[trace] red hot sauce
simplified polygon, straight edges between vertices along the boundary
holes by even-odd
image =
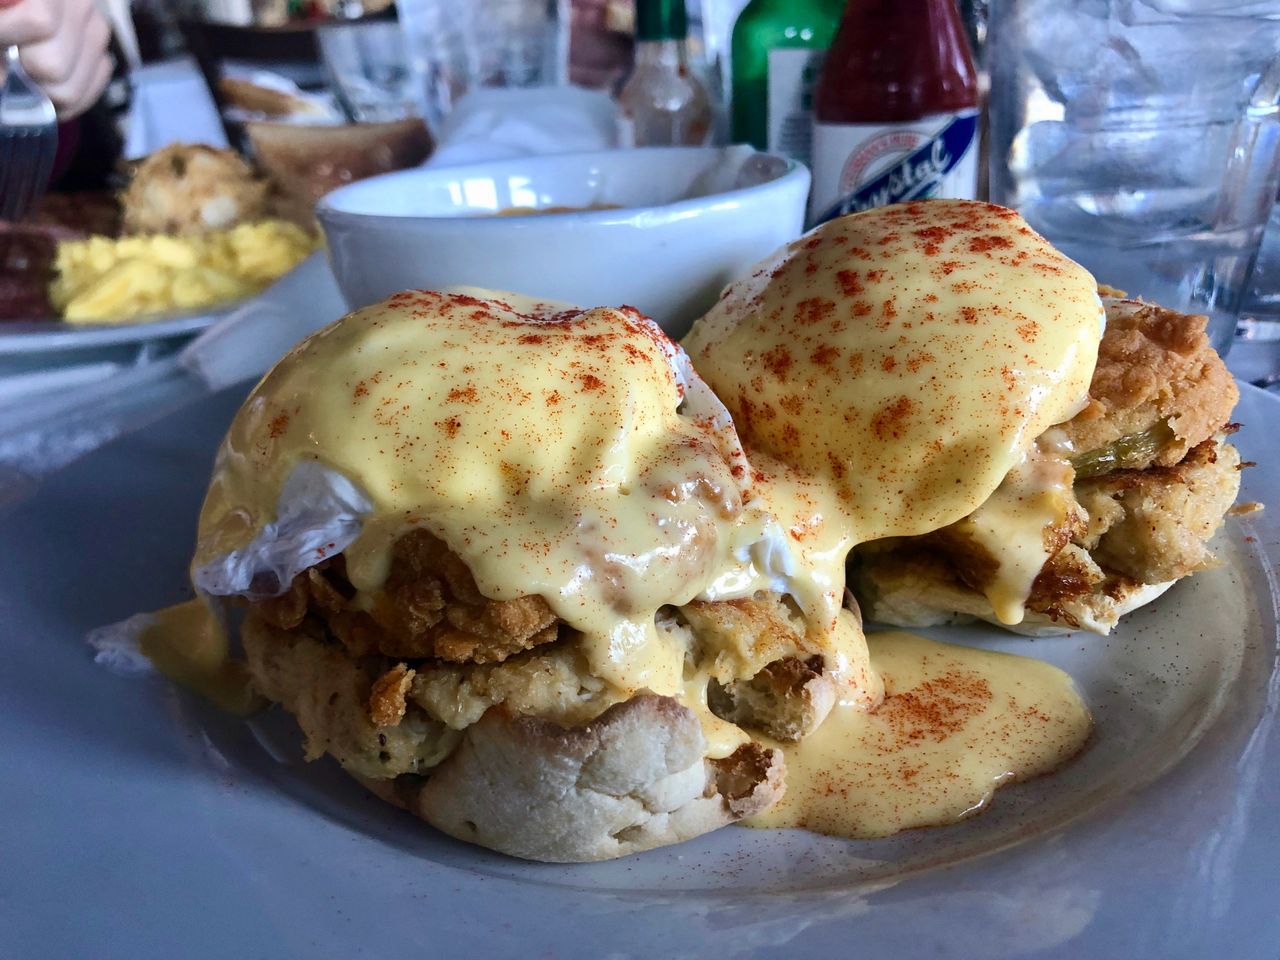
[[[815,224],[876,206],[933,197],[973,199],[976,187],[979,88],[973,61],[954,0],[850,0],[816,86],[810,221]]]

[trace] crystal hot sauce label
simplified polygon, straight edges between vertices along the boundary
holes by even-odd
[[[929,198],[972,199],[976,193],[977,139],[977,109],[928,117],[913,122],[896,124],[861,124],[817,123],[814,128],[813,151],[813,184],[810,205],[810,224],[815,225],[843,215],[893,203]]]

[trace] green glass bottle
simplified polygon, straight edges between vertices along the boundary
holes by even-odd
[[[808,163],[812,133],[812,93],[826,48],[831,44],[843,10],[845,0],[752,0],[740,14],[732,33],[732,139]]]

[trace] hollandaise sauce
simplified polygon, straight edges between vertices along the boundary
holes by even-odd
[[[1021,623],[1025,617],[1025,605],[1037,577],[1055,550],[1045,532],[1063,523],[1074,502],[1072,491],[1074,472],[1067,460],[1034,452],[1014,467],[992,496],[967,517],[955,524],[958,531],[967,535],[997,561],[996,569],[983,588],[998,620],[1012,626]]]
[[[683,342],[700,374],[727,404],[745,445],[828,481],[838,494],[857,542],[929,533],[969,515],[993,493],[1042,432],[1074,416],[1085,404],[1105,315],[1093,277],[1032,231],[1013,210],[968,201],[933,200],[885,207],[826,223],[764,261],[751,276],[735,282]]]
[[[575,631],[589,670],[624,698],[643,690],[679,698],[684,694],[686,646],[654,628],[658,611],[702,598],[732,600],[770,589],[796,597],[815,645],[834,629],[843,589],[843,552],[830,550],[814,559],[824,570],[813,576],[753,487],[748,463],[727,412],[662,331],[632,308],[582,310],[513,295],[407,291],[349,316],[302,342],[263,379],[237,415],[222,445],[201,517],[192,581],[198,590],[214,596],[271,596],[318,560],[340,553],[358,604],[373,604],[389,573],[394,545],[409,531],[423,527],[448,544],[466,566],[482,596],[499,601],[538,595]],[[743,642],[724,682],[749,677],[788,652]],[[720,743],[719,724],[708,720],[709,738]],[[856,662],[857,646],[832,654]]]
[[[787,765],[787,791],[780,801],[749,824],[758,827],[798,827],[820,833],[853,838],[884,837],[908,828],[948,824],[982,810],[999,786],[1051,772],[1080,751],[1090,734],[1091,719],[1069,676],[1054,666],[1032,659],[942,643],[895,631],[868,636],[872,662],[885,680],[885,697],[879,707],[869,712],[856,705],[839,704],[819,729],[799,743],[781,744]]]
[[[225,710],[240,715],[248,715],[264,703],[252,688],[245,663],[229,656],[227,636],[220,621],[203,598],[197,598],[155,612],[139,637],[139,648],[158,671]]]

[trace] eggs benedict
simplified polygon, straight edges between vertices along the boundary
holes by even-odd
[[[1136,301],[1100,296],[1094,278],[1037,234],[1014,211],[978,202],[938,200],[881,208],[830,222],[790,245],[729,289],[684,341],[697,369],[731,410],[744,442],[831,488],[831,508],[857,546],[850,580],[870,618],[908,627],[980,618],[1026,632],[1108,631],[1122,614],[1157,595],[1177,579],[1214,563],[1206,544],[1236,496],[1239,458],[1224,438],[1237,390],[1204,334],[1204,320]]]
[[[559,861],[601,860],[685,839],[768,809],[786,785],[780,744],[808,737],[837,703],[872,707],[883,695],[857,617],[843,606],[843,557],[829,561],[797,551],[757,489],[756,477],[725,409],[657,326],[630,308],[585,310],[508,295],[410,291],[350,315],[299,344],[254,388],[220,448],[200,522],[191,578],[200,595],[242,607],[240,635],[254,688],[298,719],[309,759],[328,754],[376,792],[458,838],[524,858]]]

